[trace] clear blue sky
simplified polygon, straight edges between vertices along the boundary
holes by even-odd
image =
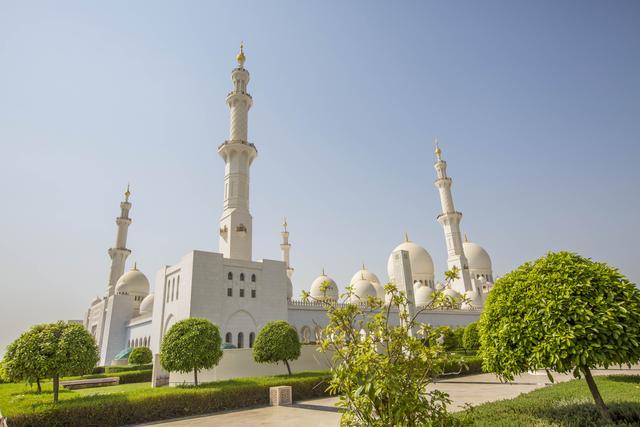
[[[115,241],[115,219],[126,182],[132,182],[131,257],[153,282],[157,270],[193,249],[217,251],[217,224],[222,208],[223,164],[215,149],[228,135],[228,110],[224,100],[240,39],[245,41],[254,107],[250,113],[250,139],[260,151],[252,170],[252,211],[254,218],[254,258],[279,258],[280,225],[285,214],[290,225],[296,295],[324,268],[343,286],[363,261],[384,280],[388,253],[400,242],[405,231],[433,255],[439,279],[446,267],[444,237],[435,219],[440,207],[434,183],[432,141],[437,135],[449,166],[457,208],[464,213],[463,230],[490,252],[497,276],[550,250],[569,249],[618,267],[636,283],[640,280],[638,249],[640,216],[640,3],[636,1],[300,2],[165,2],[153,1],[85,2],[33,2],[0,0],[0,123],[2,206],[0,210],[0,255],[1,263],[0,348],[31,324],[59,319],[80,319],[90,300],[105,290],[109,261],[106,250]]]

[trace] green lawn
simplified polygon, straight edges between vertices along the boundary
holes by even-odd
[[[539,389],[510,400],[506,400],[479,405],[472,410],[475,426],[524,427],[560,426],[564,427],[583,426],[606,426],[598,414],[592,397],[584,380],[575,380]],[[615,375],[605,377],[596,377],[596,381],[605,401],[611,410],[618,426],[640,426],[640,376]]]

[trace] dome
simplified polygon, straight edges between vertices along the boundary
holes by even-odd
[[[134,266],[133,269],[127,272],[121,276],[116,285],[116,294],[148,294],[150,289],[149,282],[145,275]]]
[[[371,282],[365,279],[360,279],[352,285],[353,293],[351,297],[351,303],[365,303],[369,297],[378,297],[378,291],[375,285]]]
[[[484,301],[482,295],[476,291],[471,290],[464,293],[465,297],[469,301],[462,304],[461,308],[465,309],[469,309],[482,308]]]
[[[321,299],[325,297],[329,299],[338,300],[339,298],[339,293],[338,288],[334,280],[327,276],[323,273],[313,281],[310,290],[310,296],[315,299]],[[329,284],[325,291],[322,290],[322,286],[325,282],[329,282]]]
[[[392,253],[399,250],[404,250],[408,252],[410,261],[413,280],[425,280],[430,281],[434,279],[434,267],[432,259],[430,255],[425,248],[411,241],[405,241],[396,247],[392,252]],[[394,276],[393,278],[394,268],[392,255],[391,253],[388,259],[387,270],[390,281],[394,283]]]
[[[145,297],[142,301],[140,305],[140,309],[139,310],[141,314],[150,313],[152,313],[153,309],[154,301],[154,295],[155,294],[151,293]]]
[[[421,286],[414,287],[414,297],[416,306],[424,306],[430,304],[433,299],[433,295],[434,291],[429,287],[424,285],[419,285]]]
[[[384,286],[380,282],[379,278],[373,273],[366,269],[363,264],[363,268],[355,273],[352,277],[350,281],[350,285],[352,286],[360,280],[364,279],[370,282],[376,289],[377,297],[382,299],[384,296]]]
[[[463,244],[463,250],[468,262],[468,266],[470,270],[492,271],[492,264],[489,255],[484,248],[477,244],[473,242],[465,241]]]

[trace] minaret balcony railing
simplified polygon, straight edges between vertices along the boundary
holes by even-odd
[[[231,97],[233,95],[245,95],[251,99],[252,99],[252,96],[248,93],[243,91],[235,92],[237,91],[232,91],[228,93],[227,98]]]
[[[451,215],[460,216],[461,218],[462,214],[463,213],[456,211],[451,211],[453,212],[448,212],[439,214],[437,217],[437,219],[439,219],[446,216]]]
[[[253,148],[257,153],[257,149],[255,145],[246,141],[242,140],[225,140],[223,143],[218,146],[218,150],[222,149],[225,145],[241,144]]]

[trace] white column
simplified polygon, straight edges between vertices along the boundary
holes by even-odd
[[[394,269],[394,280],[398,290],[405,293],[407,301],[406,307],[399,307],[400,310],[404,311],[410,321],[415,316],[416,310],[411,267],[410,265],[409,252],[404,250],[399,250],[392,253]],[[410,328],[408,332],[410,336],[415,336],[416,333],[415,328]]]
[[[250,166],[257,155],[257,151],[254,145],[248,142],[248,112],[252,105],[252,99],[247,90],[247,85],[250,77],[248,71],[244,68],[245,56],[241,45],[241,52],[237,55],[238,67],[232,71],[233,90],[228,94],[226,100],[230,110],[230,138],[218,147],[218,153],[225,162],[224,191],[224,198],[223,211],[220,221],[220,229],[219,250],[225,258],[252,260],[252,219],[249,209]]]
[[[467,261],[463,251],[462,238],[460,230],[460,222],[462,218],[462,213],[455,210],[451,188],[452,184],[452,180],[446,173],[447,165],[445,161],[441,159],[441,149],[436,145],[435,155],[437,160],[434,166],[437,174],[435,185],[439,192],[442,210],[442,213],[437,217],[437,221],[443,226],[448,255],[447,263],[449,270],[456,266],[459,270],[459,279],[452,282],[452,288],[461,293],[465,292],[472,289],[472,285],[469,273]]]
[[[282,242],[280,246],[282,253],[282,260],[285,264],[287,269],[287,275],[291,280],[294,270],[294,269],[290,267],[290,251],[291,245],[288,240],[289,236],[289,233],[287,229],[288,224],[285,217],[283,224],[283,230],[281,233],[282,238]]]
[[[128,229],[132,221],[129,217],[129,212],[132,206],[129,200],[131,192],[128,185],[125,194],[125,200],[120,205],[121,211],[120,216],[116,218],[117,232],[115,246],[109,249],[108,253],[111,259],[111,264],[107,292],[107,296],[115,294],[115,285],[124,272],[126,260],[132,251],[126,248]]]

